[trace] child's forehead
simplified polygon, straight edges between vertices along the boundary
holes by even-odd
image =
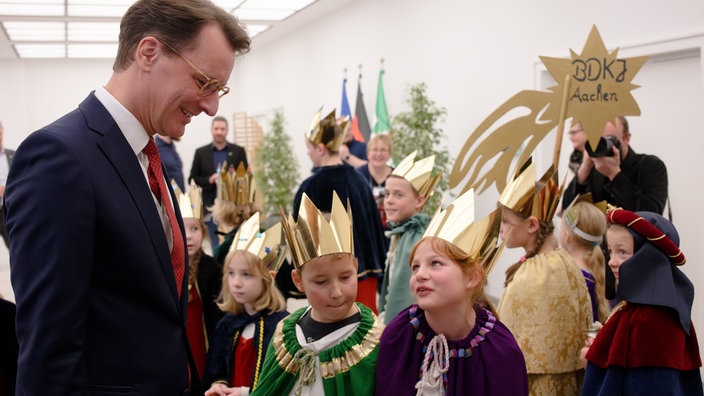
[[[391,174],[386,181],[386,187],[387,189],[391,188],[402,189],[414,190],[412,184],[406,179],[400,176]]]
[[[633,241],[633,236],[625,226],[612,224],[607,228],[606,234],[607,240],[614,240],[614,241],[618,240]]]
[[[312,276],[317,275],[332,275],[355,269],[355,263],[354,256],[347,254],[332,254],[328,255],[322,256],[313,259],[306,263],[302,268],[303,273],[306,273]]]

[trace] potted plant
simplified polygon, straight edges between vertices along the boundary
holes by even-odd
[[[299,171],[297,160],[294,156],[290,136],[284,132],[285,119],[282,108],[274,110],[274,116],[270,124],[270,130],[264,134],[256,150],[254,162],[254,173],[256,186],[258,194],[264,201],[261,212],[268,218],[279,219],[279,208],[283,209],[286,214],[292,210],[293,195],[298,185]]]
[[[394,153],[392,159],[395,164],[414,151],[418,151],[415,159],[420,159],[435,154],[434,172],[442,173],[436,192],[424,206],[423,211],[432,215],[441,203],[443,192],[448,191],[449,165],[450,158],[447,149],[441,143],[445,137],[443,132],[437,124],[443,121],[447,110],[443,107],[438,107],[435,102],[427,96],[427,87],[424,82],[408,87],[408,97],[404,100],[410,107],[409,111],[401,113],[393,117],[391,125],[391,134]]]

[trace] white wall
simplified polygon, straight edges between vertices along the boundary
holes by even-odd
[[[364,65],[362,85],[368,114],[373,119],[379,61],[383,56],[386,70],[384,85],[389,112],[393,114],[407,110],[403,102],[407,85],[426,82],[430,97],[449,111],[443,124],[450,153],[456,155],[467,136],[489,113],[518,91],[538,88],[539,55],[569,57],[569,48],[580,53],[592,25],[596,24],[608,48],[622,47],[635,54],[646,44],[659,43],[666,48],[670,39],[704,35],[704,2],[693,0],[641,0],[570,2],[553,0],[484,2],[460,0],[347,0],[348,5],[330,14],[324,19],[296,29],[263,35],[254,41],[252,52],[237,61],[230,85],[234,90],[222,100],[220,113],[229,117],[235,110],[267,115],[275,107],[283,107],[304,178],[309,168],[301,135],[308,126],[315,110],[322,105],[327,109],[339,107],[343,70],[347,68],[349,101],[354,109],[358,64]],[[704,250],[698,242],[702,215],[689,216],[701,210],[696,199],[704,194],[699,157],[703,141],[698,110],[677,105],[701,101],[701,97],[658,97],[657,92],[640,97],[637,89],[634,93],[636,100],[649,100],[641,118],[631,118],[635,133],[632,142],[636,151],[654,153],[665,159],[670,170],[671,193],[678,227],[688,232],[682,238],[689,260],[686,270],[700,291],[704,285]],[[108,81],[112,61],[31,61],[0,61],[0,118],[5,126],[5,145],[14,148],[29,133],[75,107],[91,88]],[[209,117],[201,116],[193,120],[178,148],[188,173],[194,149],[209,141]],[[505,252],[505,257],[490,280],[489,291],[499,295],[501,273],[508,262],[516,258],[519,252]],[[652,122],[656,112],[660,121],[671,113],[684,128],[678,129],[680,138],[674,141],[665,137],[673,132],[660,122]],[[480,216],[494,207],[496,192],[490,191],[479,198]],[[696,296],[694,313],[695,327],[704,328],[704,319],[698,312],[704,304],[700,293]],[[695,91],[702,92],[702,78],[692,82]],[[648,76],[644,67],[643,78],[658,79],[658,75]],[[661,79],[665,85],[672,75],[663,75]],[[549,162],[549,157],[538,157],[538,161]],[[643,84],[638,75],[633,83]],[[689,169],[695,176],[683,174]],[[570,151],[563,149],[563,159]],[[690,111],[674,111],[682,107]]]

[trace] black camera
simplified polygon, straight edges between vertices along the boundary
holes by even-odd
[[[616,147],[619,152],[621,151],[621,141],[613,136],[605,136],[600,139],[595,150],[592,150],[591,146],[589,142],[586,143],[586,151],[590,157],[602,157],[613,156],[613,147]]]

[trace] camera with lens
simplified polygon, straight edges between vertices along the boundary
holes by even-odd
[[[616,147],[619,152],[621,151],[621,141],[613,136],[605,136],[599,139],[596,149],[593,150],[589,142],[586,143],[586,151],[590,157],[604,157],[613,156],[613,147]]]

